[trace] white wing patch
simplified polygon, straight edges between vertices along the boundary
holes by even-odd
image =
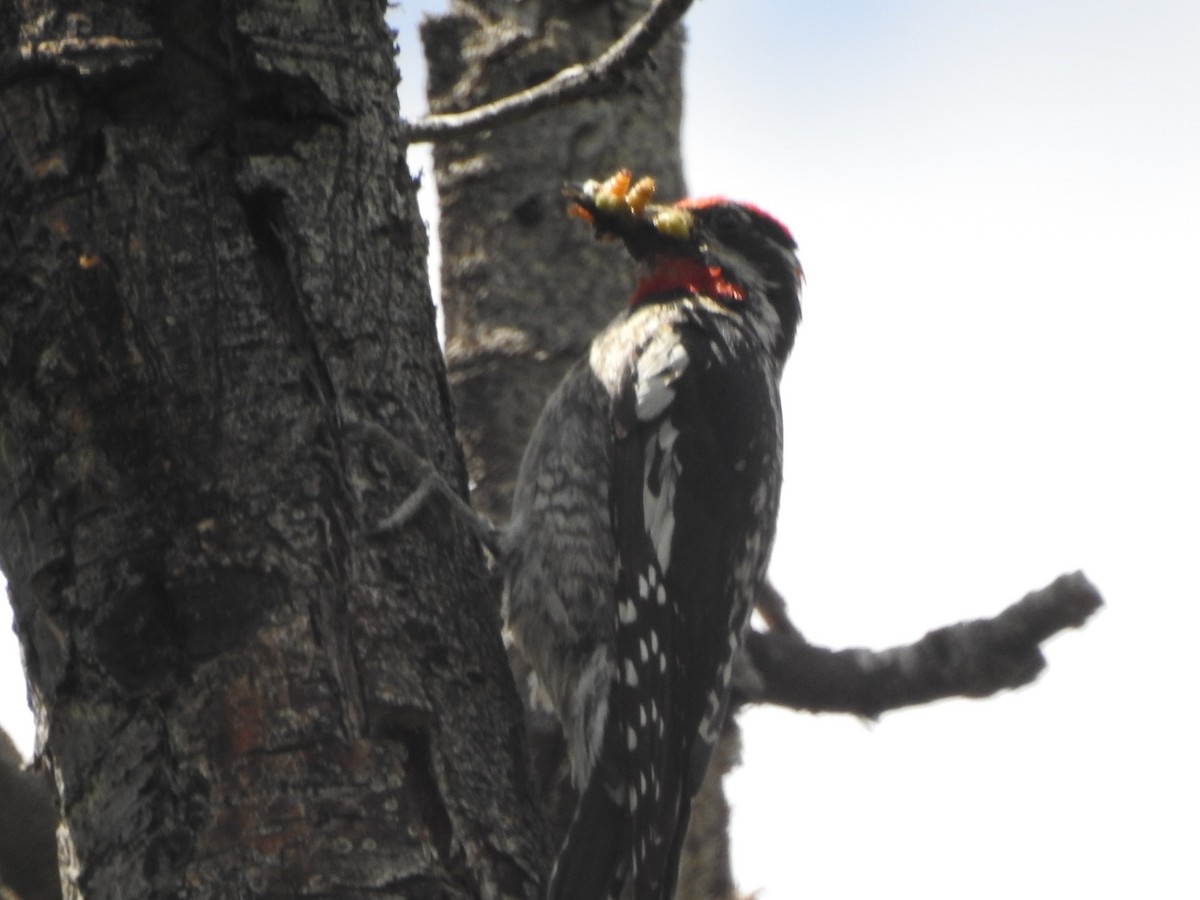
[[[674,500],[679,467],[678,459],[673,450],[679,432],[669,420],[664,419],[646,443],[643,479],[643,514],[646,531],[655,549],[657,559],[662,572],[669,569],[672,539],[675,525],[674,512]]]
[[[670,404],[674,398],[674,385],[688,365],[688,356],[682,343],[668,338],[674,338],[674,332],[668,332],[667,339],[657,338],[651,341],[638,359],[636,366],[635,392],[637,417],[641,422],[649,421],[659,416]]]
[[[653,544],[661,571],[669,569],[672,539],[675,525],[673,511],[678,464],[673,448],[680,431],[665,417],[646,441],[643,477],[643,518],[647,534]],[[670,331],[651,340],[637,361],[634,383],[637,419],[642,422],[650,422],[661,417],[675,399],[677,382],[689,365],[689,358],[682,342]]]

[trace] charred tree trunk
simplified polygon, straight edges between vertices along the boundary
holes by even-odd
[[[324,5],[202,2],[130,5],[68,0],[50,4],[6,4],[0,11],[0,478],[5,499],[0,544],[39,724],[41,752],[59,787],[66,896],[86,898],[292,896],[533,897],[545,859],[538,814],[529,797],[518,702],[511,686],[478,548],[463,529],[433,507],[397,534],[372,535],[372,525],[414,486],[413,475],[356,436],[357,422],[380,423],[429,460],[453,485],[465,486],[425,273],[426,242],[396,123],[394,65],[380,1]]]
[[[684,195],[680,143],[683,29],[675,28],[657,45],[650,64],[607,98],[581,101],[479,134],[435,144],[434,157],[441,212],[442,280],[449,368],[476,506],[499,520],[507,518],[513,483],[524,445],[546,397],[596,333],[617,312],[632,289],[635,272],[620,248],[596,245],[589,230],[565,218],[562,184],[606,175],[621,167],[655,176],[660,197]],[[452,14],[427,22],[423,34],[430,71],[430,107],[436,114],[468,109],[538,84],[565,67],[597,57],[649,6],[644,2],[541,4],[497,0],[489,3],[456,3]],[[730,730],[729,743],[717,757],[697,810],[681,877],[679,897],[732,898],[727,845],[728,818],[720,779],[737,758],[736,732]],[[558,837],[564,832],[573,806],[557,722],[545,713],[532,715],[533,754],[543,800]]]

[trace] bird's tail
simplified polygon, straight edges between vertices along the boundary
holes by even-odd
[[[578,806],[551,874],[546,900],[618,900],[628,875],[628,844],[628,814],[612,796],[598,767],[593,773]]]

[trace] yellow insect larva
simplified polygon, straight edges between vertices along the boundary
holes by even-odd
[[[686,238],[690,234],[692,217],[690,211],[673,206],[660,208],[652,218],[653,225],[659,232],[665,235],[678,238]]]
[[[616,172],[606,180],[602,186],[602,190],[615,196],[623,198],[627,194],[632,177],[632,171],[624,168]]]
[[[628,189],[632,174],[629,170],[619,170],[595,189],[593,196],[597,209],[610,213],[620,213],[626,210],[625,196]]]
[[[631,212],[635,215],[640,215],[654,195],[655,189],[655,183],[653,177],[645,176],[632,185],[626,194],[625,201]]]
[[[568,215],[577,218],[590,224],[594,223],[594,218],[590,211],[577,203],[570,203],[567,207],[567,211]]]

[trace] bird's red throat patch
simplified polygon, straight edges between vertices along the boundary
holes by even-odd
[[[659,258],[651,271],[640,279],[629,301],[629,306],[635,306],[644,301],[651,298],[680,292],[705,295],[726,303],[744,300],[745,292],[741,287],[728,280],[719,266],[709,266],[697,259],[667,256]]]

